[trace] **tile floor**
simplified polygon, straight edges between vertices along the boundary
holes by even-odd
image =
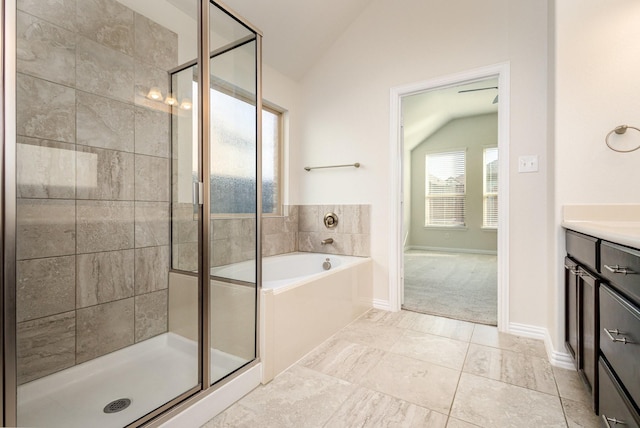
[[[590,411],[588,395],[575,371],[551,368],[541,341],[498,333],[495,327],[404,311],[393,313],[373,309],[339,332],[270,383],[259,387],[206,424],[202,428],[230,427],[434,427],[462,428],[479,427],[599,427],[598,418]]]

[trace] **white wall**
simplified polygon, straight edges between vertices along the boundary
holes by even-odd
[[[606,133],[622,123],[640,128],[640,2],[633,0],[559,0],[555,6],[556,29],[555,58],[556,65],[555,88],[555,227],[551,233],[552,250],[550,263],[554,266],[553,291],[561,300],[562,290],[561,261],[564,254],[564,236],[560,226],[562,205],[572,204],[640,203],[638,184],[640,180],[640,151],[624,154],[613,152],[606,147],[604,140]],[[562,346],[563,312],[559,310],[555,318],[555,336],[556,349]],[[617,142],[640,144],[640,134],[630,131]]]
[[[546,170],[547,8],[546,3],[538,0],[493,0],[489,1],[457,0],[445,2],[374,0],[301,82],[302,125],[297,145],[292,147],[292,179],[298,186],[292,204],[369,203],[372,207],[372,256],[374,260],[374,296],[380,303],[389,299],[388,260],[393,243],[389,242],[390,225],[389,174],[389,98],[390,88],[508,61],[511,65],[510,179],[511,183],[510,298],[511,321],[538,326],[546,326],[547,262],[545,242],[539,238],[545,229]],[[517,175],[516,158],[524,154],[539,154],[541,167],[539,173]],[[363,163],[360,169],[341,169],[306,172],[301,169],[307,164],[316,165],[357,162]]]

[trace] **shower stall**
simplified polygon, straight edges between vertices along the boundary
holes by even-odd
[[[261,33],[222,4],[208,0],[3,0],[2,71],[1,231],[2,325],[2,421],[4,426],[105,427],[156,425],[215,395],[222,385],[228,386],[260,365],[257,344],[258,301],[260,283],[261,143]],[[240,277],[231,270],[218,267],[245,261],[254,268]]]

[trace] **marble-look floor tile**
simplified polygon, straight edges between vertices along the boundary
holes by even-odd
[[[486,427],[511,427],[515,428],[536,427],[566,427],[565,419],[559,397],[469,374],[463,373],[460,379],[450,416]]]
[[[416,318],[419,314],[412,312],[403,310],[395,312],[393,312],[373,308],[366,313],[359,319],[379,323],[384,325],[406,329],[410,327],[414,323]]]
[[[452,403],[460,373],[459,371],[407,357],[391,353],[387,353],[381,360],[367,375],[364,379],[362,385],[375,390],[447,415]]]
[[[356,427],[392,427],[421,428],[425,427],[436,428],[444,428],[447,421],[447,416],[442,414],[375,391],[364,388],[358,388],[330,419],[324,427],[329,428]]]
[[[340,339],[383,350],[389,350],[402,335],[403,329],[391,326],[387,326],[364,320],[357,320],[340,331],[333,337]]]
[[[385,353],[384,351],[377,349],[342,340],[329,340],[321,345],[309,355],[298,364],[353,383],[358,383],[381,359]]]
[[[462,369],[469,344],[468,343],[444,337],[414,331],[410,330],[406,330],[396,343],[391,347],[390,352],[458,370]]]
[[[407,328],[418,331],[468,342],[471,338],[474,328],[474,324],[469,322],[452,319],[425,314],[420,314],[416,313],[413,324]]]
[[[473,424],[469,423],[449,416],[446,428],[477,428],[480,426]]]
[[[356,386],[346,382],[303,367],[295,366],[277,377],[268,385],[259,387],[236,404],[212,420],[210,427],[253,427],[257,426],[273,428],[290,427],[303,427],[307,428],[322,427],[335,412],[348,398],[355,391]]]
[[[167,289],[155,292],[141,295],[135,297],[135,341],[138,342],[166,332],[168,323],[168,296]]]
[[[569,399],[586,404],[590,404],[592,400],[591,396],[585,384],[576,370],[571,370],[555,367],[553,367],[553,371],[560,397]]]
[[[463,372],[477,375],[550,394],[557,395],[557,390],[551,366],[546,359],[526,354],[479,345],[471,344],[464,366]]]
[[[496,327],[478,324],[476,323],[471,340],[472,343],[529,354],[543,358],[547,358],[545,347],[543,341],[499,332]]]
[[[595,414],[591,405],[564,398],[561,398],[561,402],[564,409],[568,427],[571,428],[597,428],[601,426],[599,417]]]

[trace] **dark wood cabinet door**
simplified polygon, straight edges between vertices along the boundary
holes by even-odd
[[[577,273],[578,266],[571,258],[565,258],[565,344],[567,349],[578,365],[578,339],[579,335],[578,312],[578,277]]]

